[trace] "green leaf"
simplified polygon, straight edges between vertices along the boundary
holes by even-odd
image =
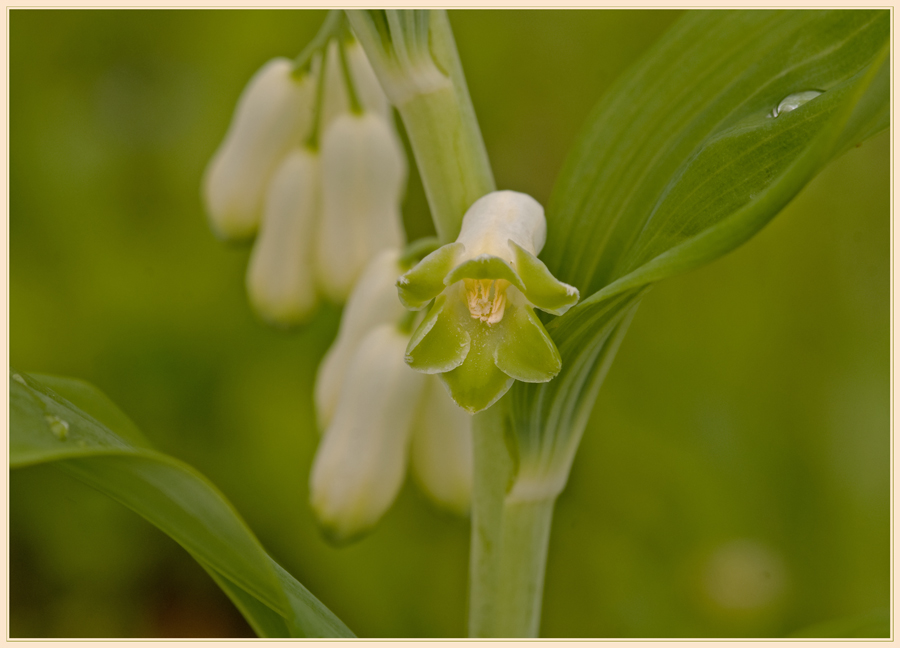
[[[524,499],[552,498],[559,494],[564,486],[578,445],[602,383],[642,297],[642,291],[632,291],[606,300],[590,309],[582,309],[573,317],[566,316],[552,320],[546,330],[556,342],[561,357],[562,369],[556,378],[546,383],[516,383],[511,391],[510,408],[518,449],[518,466],[513,494],[522,493]]]
[[[153,450],[126,415],[95,388],[82,381],[13,373],[10,383],[10,464],[12,468],[53,462],[57,467],[134,510],[177,541],[210,573],[245,616],[255,630],[263,636],[323,637],[352,637],[350,630],[309,592],[273,561],[228,501],[208,480],[186,464]]]
[[[771,220],[832,158],[889,125],[889,11],[753,11],[690,11],[609,90],[591,114],[558,179],[547,209],[548,235],[542,257],[552,275],[579,288],[585,299],[547,327],[561,353],[563,365],[558,377],[546,385],[515,385],[510,403],[520,452],[520,480],[544,481],[547,489],[560,491],[599,387],[644,290],[649,284],[716,259],[748,240]],[[790,95],[814,90],[823,93],[791,111],[771,116],[775,107]]]
[[[591,115],[558,180],[548,207],[548,239],[542,257],[553,275],[580,288],[583,295],[609,296],[715,259],[741,244],[763,227],[829,160],[884,126],[889,103],[888,49],[889,15],[888,11],[690,11],[607,93]],[[771,118],[771,111],[788,95],[813,89],[825,93],[793,111]]]

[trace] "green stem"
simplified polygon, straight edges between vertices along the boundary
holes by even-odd
[[[503,530],[503,501],[513,473],[513,463],[504,437],[505,429],[503,402],[473,416],[473,490],[470,555],[469,637],[491,637],[502,602],[499,593],[501,563],[500,559]]]
[[[473,443],[474,455],[470,579],[469,636],[483,638],[524,638],[538,636],[547,552],[555,497],[537,500],[512,500],[508,494],[515,474],[513,455],[508,444],[505,400],[473,417]]]
[[[430,49],[436,65],[450,78],[451,84],[426,94],[417,94],[397,107],[407,131],[439,238],[443,244],[455,240],[459,232],[463,215],[475,200],[496,189],[487,153],[467,87],[449,21],[445,11],[432,11]]]
[[[347,10],[347,16],[375,71],[387,96],[400,114],[409,138],[438,235],[442,244],[456,240],[464,214],[475,200],[496,189],[487,153],[468,91],[449,21],[445,11],[435,10]]]
[[[449,243],[457,238],[465,212],[478,198],[497,189],[467,86],[446,11],[372,11],[348,10],[347,15],[388,97],[400,113],[411,144],[440,242]],[[526,503],[505,501],[515,475],[514,456],[507,441],[507,405],[505,399],[473,417],[473,489],[470,570],[469,637],[521,637],[536,636],[539,625],[543,579],[553,500]]]
[[[330,10],[323,23],[313,40],[309,42],[303,50],[294,60],[294,72],[299,75],[305,72],[314,55],[322,49],[330,38],[336,35],[343,28],[344,22],[344,12],[340,10]]]
[[[491,636],[500,637],[533,638],[538,636],[547,553],[555,498],[545,500],[506,502],[503,509],[502,528],[501,561],[498,594],[503,604],[497,607]]]
[[[362,115],[363,109],[349,66],[346,55],[345,44],[348,39],[339,39],[339,45],[338,50],[341,69],[346,88],[348,92],[348,98],[351,111],[356,115]]]
[[[465,212],[480,197],[495,190],[492,176],[484,173],[479,168],[486,165],[486,156],[478,131],[474,133],[463,118],[464,111],[452,86],[424,95],[417,95],[398,109],[407,132],[421,177],[438,236],[442,243],[453,242],[458,235]]]

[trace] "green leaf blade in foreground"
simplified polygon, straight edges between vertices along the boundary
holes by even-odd
[[[562,371],[552,382],[542,385],[515,384],[511,403],[522,463],[518,480],[556,482],[548,491],[561,490],[601,382],[645,288],[652,283],[709,262],[733,250],[756,234],[832,159],[889,124],[889,11],[690,11],[607,92],[589,118],[556,183],[547,211],[548,235],[542,258],[554,276],[580,290],[584,300],[547,327],[563,358]],[[822,93],[792,111],[772,116],[777,105],[789,95],[813,90]]]
[[[753,232],[762,228],[829,160],[884,126],[889,87],[883,83],[867,101],[862,101],[887,55],[890,13],[883,11],[701,11],[688,13],[633,68],[611,88],[592,113],[557,182],[548,207],[548,239],[542,257],[554,275],[590,296],[679,243],[699,235],[752,202],[764,203],[765,194],[773,189],[782,200],[744,212],[744,221],[754,221]],[[816,99],[776,118],[766,117],[788,95],[809,90],[825,91]],[[693,265],[717,258],[743,241],[733,241],[730,248],[713,248]],[[853,110],[858,104],[865,109],[856,115]],[[801,165],[794,164],[805,155],[809,158]]]
[[[10,383],[10,464],[13,468],[50,462],[64,471],[126,505],[176,540],[208,571],[246,617],[255,631],[264,636],[325,637],[352,637],[353,633],[309,592],[271,559],[225,497],[207,480],[188,465],[153,450],[125,415],[96,389],[80,381],[51,377],[37,377],[13,373]],[[127,428],[124,438],[108,427],[117,424]],[[48,382],[72,399],[68,400],[48,387]]]

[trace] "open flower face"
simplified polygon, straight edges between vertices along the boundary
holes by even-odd
[[[458,241],[439,248],[397,281],[401,301],[408,308],[418,311],[434,301],[426,317],[414,333],[407,348],[406,361],[413,368],[423,372],[440,374],[456,403],[472,413],[490,406],[509,389],[513,381],[547,382],[562,368],[559,352],[534,312],[534,307],[556,315],[562,314],[578,301],[578,290],[555,279],[544,264],[536,258],[546,239],[546,224],[542,207],[528,195],[510,191],[501,191],[486,195],[474,203],[465,215]]]

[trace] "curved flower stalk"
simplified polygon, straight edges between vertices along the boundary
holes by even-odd
[[[369,264],[348,300],[337,339],[320,366],[315,393],[317,412],[323,435],[310,478],[311,505],[327,537],[335,542],[349,542],[373,527],[390,506],[401,488],[409,461],[419,486],[440,506],[464,515],[468,511],[471,497],[471,416],[454,406],[436,379],[409,369],[402,358],[410,338],[410,315],[397,300],[394,283],[403,269],[398,250],[383,251]]]
[[[296,75],[292,61],[278,57],[265,64],[253,77],[241,95],[225,138],[208,165],[203,181],[203,196],[211,228],[218,237],[224,240],[244,239],[255,235],[259,223],[263,197],[269,180],[278,165],[290,149],[299,145],[309,136],[313,125],[316,93],[316,73],[314,67]]]
[[[253,78],[241,98],[229,133],[208,167],[204,181],[204,196],[214,231],[222,238],[245,238],[259,232],[246,274],[247,295],[254,310],[266,323],[287,327],[305,322],[314,312],[322,295],[337,303],[344,302],[367,263],[381,250],[401,247],[405,241],[400,206],[405,190],[407,169],[404,151],[394,126],[392,109],[362,49],[348,31],[341,11],[332,13],[319,35],[295,63],[281,58],[269,63]]]
[[[458,241],[438,248],[397,281],[400,299],[407,308],[421,311],[434,299],[428,314],[413,334],[406,352],[406,362],[420,372],[439,374],[456,403],[470,412],[477,412],[490,406],[510,388],[514,380],[543,383],[550,380],[560,371],[561,361],[556,346],[533,311],[535,307],[555,315],[561,315],[578,301],[578,289],[556,280],[537,257],[546,239],[546,224],[542,207],[529,195],[510,191],[499,191],[484,196],[473,204],[464,216]]]

